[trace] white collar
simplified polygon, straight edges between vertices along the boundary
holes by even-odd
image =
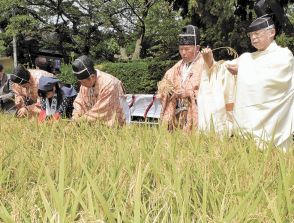
[[[266,50],[269,51],[276,49],[278,46],[275,40],[273,40],[269,46],[268,46]]]

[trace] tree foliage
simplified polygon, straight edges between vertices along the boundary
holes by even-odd
[[[170,2],[176,10],[182,10],[182,16],[189,18],[189,22],[201,28],[202,34],[202,45],[210,45],[211,47],[228,46],[235,48],[240,53],[247,51],[253,50],[249,40],[246,35],[247,28],[253,19],[256,17],[253,10],[254,4],[258,1],[254,0],[220,0],[216,1],[212,0],[186,0],[182,1],[176,0],[170,0]],[[292,21],[292,28],[293,26],[293,10],[294,0],[278,0],[279,4],[285,9],[285,12]],[[294,46],[291,40],[291,34],[282,32],[281,34],[287,43],[290,43],[289,47],[293,50]]]
[[[0,50],[6,54],[12,54],[11,40],[13,35],[17,36],[18,42],[19,56],[24,62],[29,61],[40,48],[58,49],[68,61],[71,54],[77,55],[88,54],[99,60],[108,60],[113,61],[117,58],[124,60],[146,58],[168,59],[177,57],[177,41],[180,30],[186,24],[195,24],[201,29],[201,46],[211,45],[211,47],[228,46],[235,48],[239,53],[252,50],[249,40],[246,35],[246,29],[255,16],[253,8],[255,1],[251,0],[143,0],[17,0],[0,0],[1,7],[0,26],[1,30],[0,37]],[[294,24],[294,0],[280,0],[279,2],[284,8],[290,21]],[[293,36],[282,32],[276,39],[282,46],[289,46],[293,51],[294,45]]]

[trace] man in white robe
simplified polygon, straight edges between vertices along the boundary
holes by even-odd
[[[256,141],[259,148],[263,148],[266,142],[273,142],[276,146],[286,150],[293,147],[292,137],[294,126],[294,83],[293,79],[294,67],[294,60],[292,52],[287,48],[283,48],[277,45],[274,39],[276,33],[274,23],[270,17],[263,16],[258,18],[250,24],[248,36],[251,38],[251,44],[258,50],[253,53],[244,53],[237,59],[228,63],[221,64],[234,75],[236,75],[236,84],[235,101],[233,111],[233,118],[234,128],[245,132],[252,133]],[[208,68],[212,67],[214,63],[213,55],[211,49],[204,49],[203,56]],[[222,71],[222,69],[217,70]]]

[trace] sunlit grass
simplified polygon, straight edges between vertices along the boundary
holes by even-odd
[[[264,151],[257,150],[253,141],[237,137],[220,139],[216,134],[185,134],[179,131],[170,133],[156,126],[127,126],[121,129],[110,129],[99,125],[77,124],[67,122],[39,125],[34,121],[16,119],[10,116],[0,115],[0,221],[7,222],[97,222],[101,221],[110,222],[288,222],[294,221],[294,152],[284,153],[271,147]]]

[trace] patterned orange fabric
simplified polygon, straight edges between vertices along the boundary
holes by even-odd
[[[176,92],[183,90],[190,93],[187,98],[175,97],[173,95],[165,94],[159,92],[157,96],[160,100],[162,105],[161,116],[161,120],[162,124],[167,125],[169,130],[173,130],[176,126],[189,132],[194,128],[197,128],[198,124],[198,115],[197,98],[201,75],[204,69],[204,61],[201,55],[199,55],[195,62],[190,66],[192,66],[187,78],[182,83],[182,68],[184,64],[182,60],[177,63],[170,69],[166,73],[164,77],[171,83],[173,87],[173,91]],[[179,103],[183,105],[187,109],[179,110]]]
[[[81,86],[80,91],[77,97],[74,102],[74,106],[73,117],[74,120],[80,119],[84,119],[88,121],[100,121],[104,123],[109,126],[113,126],[116,124],[123,125],[125,122],[125,116],[120,102],[120,98],[124,96],[124,91],[122,82],[113,76],[109,74],[97,70],[97,78],[94,87],[90,88],[84,87],[86,86]]]
[[[29,69],[30,75],[29,86],[25,88],[18,84],[14,83],[13,82],[12,89],[15,94],[15,104],[18,110],[19,109],[25,107],[28,109],[30,115],[38,114],[40,112],[40,108],[38,105],[38,85],[40,77],[45,76],[51,77],[55,75],[50,73],[43,70],[33,69]],[[32,102],[31,105],[26,106],[25,102],[29,100]]]

